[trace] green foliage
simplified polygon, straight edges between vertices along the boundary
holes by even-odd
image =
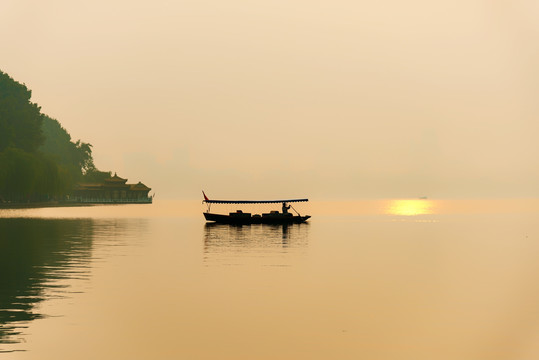
[[[112,173],[110,171],[108,172],[100,171],[96,169],[90,169],[85,173],[83,177],[82,182],[87,183],[103,183],[105,179],[112,177]]]
[[[2,170],[0,177],[2,180],[0,187],[1,192],[7,196],[9,200],[18,200],[27,199],[33,191],[35,181],[37,177],[37,163],[35,156],[20,149],[9,148],[3,152],[0,161],[0,167]]]
[[[38,105],[30,102],[31,92],[26,86],[17,82],[0,70],[0,202],[9,201],[13,202],[42,201],[63,197],[70,192],[75,183],[82,180],[93,179],[99,181],[110,176],[110,172],[101,172],[94,167],[91,145],[80,141],[73,142],[68,132],[62,127],[58,121],[41,113]]]
[[[0,70],[0,152],[9,147],[15,147],[30,152],[36,151],[43,141],[43,136],[41,130],[42,116],[39,105],[30,102],[31,92],[26,86],[15,81],[5,73]]]
[[[13,148],[9,148],[0,153],[0,202],[16,202],[45,201],[62,198],[65,194],[70,192],[74,181],[71,173],[51,159],[41,153],[30,153],[20,149]]]
[[[90,170],[95,170],[95,166],[93,162],[91,144],[84,143],[79,140],[75,143],[71,141],[71,137],[67,131],[62,127],[58,121],[49,117],[44,115],[42,128],[45,139],[44,144],[38,149],[48,156],[53,159],[70,173],[73,179],[79,180],[82,175]]]

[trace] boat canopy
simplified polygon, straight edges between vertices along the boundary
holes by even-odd
[[[205,199],[204,202],[211,204],[254,204],[277,203],[281,203],[302,202],[306,202],[309,200],[307,199],[297,199],[275,200],[213,200]]]

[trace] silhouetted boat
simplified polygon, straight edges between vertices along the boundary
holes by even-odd
[[[308,220],[312,216],[308,215],[300,215],[298,212],[296,216],[286,211],[292,206],[285,204],[296,202],[307,202],[308,199],[267,200],[210,200],[203,192],[204,198],[203,202],[208,204],[208,208],[206,212],[203,213],[206,220],[219,223],[232,224],[279,224],[302,223]],[[271,204],[274,203],[283,203],[283,212],[275,211],[271,211],[268,213],[256,214],[246,213],[241,210],[237,210],[236,212],[230,212],[228,215],[224,214],[210,213],[211,204]]]

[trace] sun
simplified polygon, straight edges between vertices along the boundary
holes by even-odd
[[[412,216],[428,214],[432,214],[433,212],[434,202],[427,200],[417,200],[392,200],[388,205],[386,212],[388,214],[395,215],[408,216]]]

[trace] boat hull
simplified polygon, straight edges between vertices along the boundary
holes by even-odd
[[[281,224],[302,223],[308,220],[311,216],[308,215],[304,216],[294,216],[291,214],[265,214],[261,216],[252,216],[249,214],[243,214],[239,216],[219,214],[205,212],[204,214],[206,221],[227,224]]]

